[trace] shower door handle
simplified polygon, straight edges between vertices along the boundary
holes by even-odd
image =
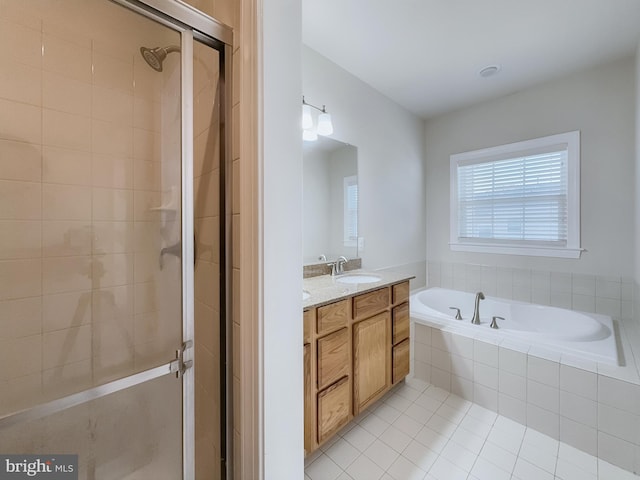
[[[181,378],[185,373],[189,369],[193,366],[193,360],[184,361],[184,357],[185,351],[193,346],[193,340],[188,340],[182,344],[181,348],[176,350],[176,358],[170,365],[170,371],[176,374],[176,378]]]

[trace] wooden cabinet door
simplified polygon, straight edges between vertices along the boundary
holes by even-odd
[[[389,312],[385,311],[369,319],[353,324],[354,384],[354,415],[356,415],[373,401],[388,388],[390,375],[388,374],[389,356],[391,352],[390,331],[390,317]]]
[[[348,377],[345,377],[333,385],[318,394],[317,409],[318,407],[318,421],[317,425],[318,433],[318,443],[321,443],[332,435],[340,428],[347,423],[350,418],[350,383]]]
[[[409,373],[410,367],[410,343],[408,338],[393,348],[393,384],[395,384],[404,378]]]

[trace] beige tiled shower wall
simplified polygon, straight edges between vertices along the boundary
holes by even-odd
[[[165,256],[162,270],[159,263],[159,250],[180,240],[179,210],[156,211],[152,209],[170,201],[172,188],[180,194],[180,97],[166,91],[179,91],[179,55],[167,58],[163,73],[154,72],[141,58],[139,47],[178,44],[180,35],[108,2],[69,1],[62,10],[50,3],[6,0],[0,3],[0,142],[0,367],[1,414],[87,388],[170,360],[181,336],[180,268],[178,258]]]

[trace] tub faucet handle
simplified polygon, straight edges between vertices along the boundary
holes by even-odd
[[[490,325],[490,328],[497,329],[499,328],[497,322],[497,320],[506,320],[502,317],[498,316],[493,316],[492,319],[492,321]]]
[[[458,307],[454,307],[452,306],[448,308],[456,311],[455,319],[458,320],[462,320],[462,318],[460,310]]]

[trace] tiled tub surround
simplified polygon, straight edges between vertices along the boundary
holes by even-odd
[[[613,368],[605,371],[603,366],[600,372],[635,383],[640,382],[640,334],[633,316],[634,306],[634,298],[638,300],[638,295],[634,295],[634,281],[629,278],[558,272],[531,269],[511,268],[471,264],[439,262],[428,261],[427,266],[427,286],[448,288],[473,293],[481,290],[486,295],[585,312],[603,314],[612,317],[623,336],[632,340],[623,351],[626,365],[636,367],[623,369]]]
[[[530,302],[610,315],[618,329],[618,347],[624,358],[625,365],[619,367],[576,359],[568,355],[557,355],[540,348],[533,349],[509,340],[498,342],[485,338],[480,332],[473,338],[417,323],[412,318],[412,371],[415,376],[577,448],[630,471],[640,472],[640,378],[638,374],[638,350],[640,336],[633,317],[634,282],[630,279],[475,265],[428,262],[428,285],[463,290],[469,292],[482,291],[486,294]]]

